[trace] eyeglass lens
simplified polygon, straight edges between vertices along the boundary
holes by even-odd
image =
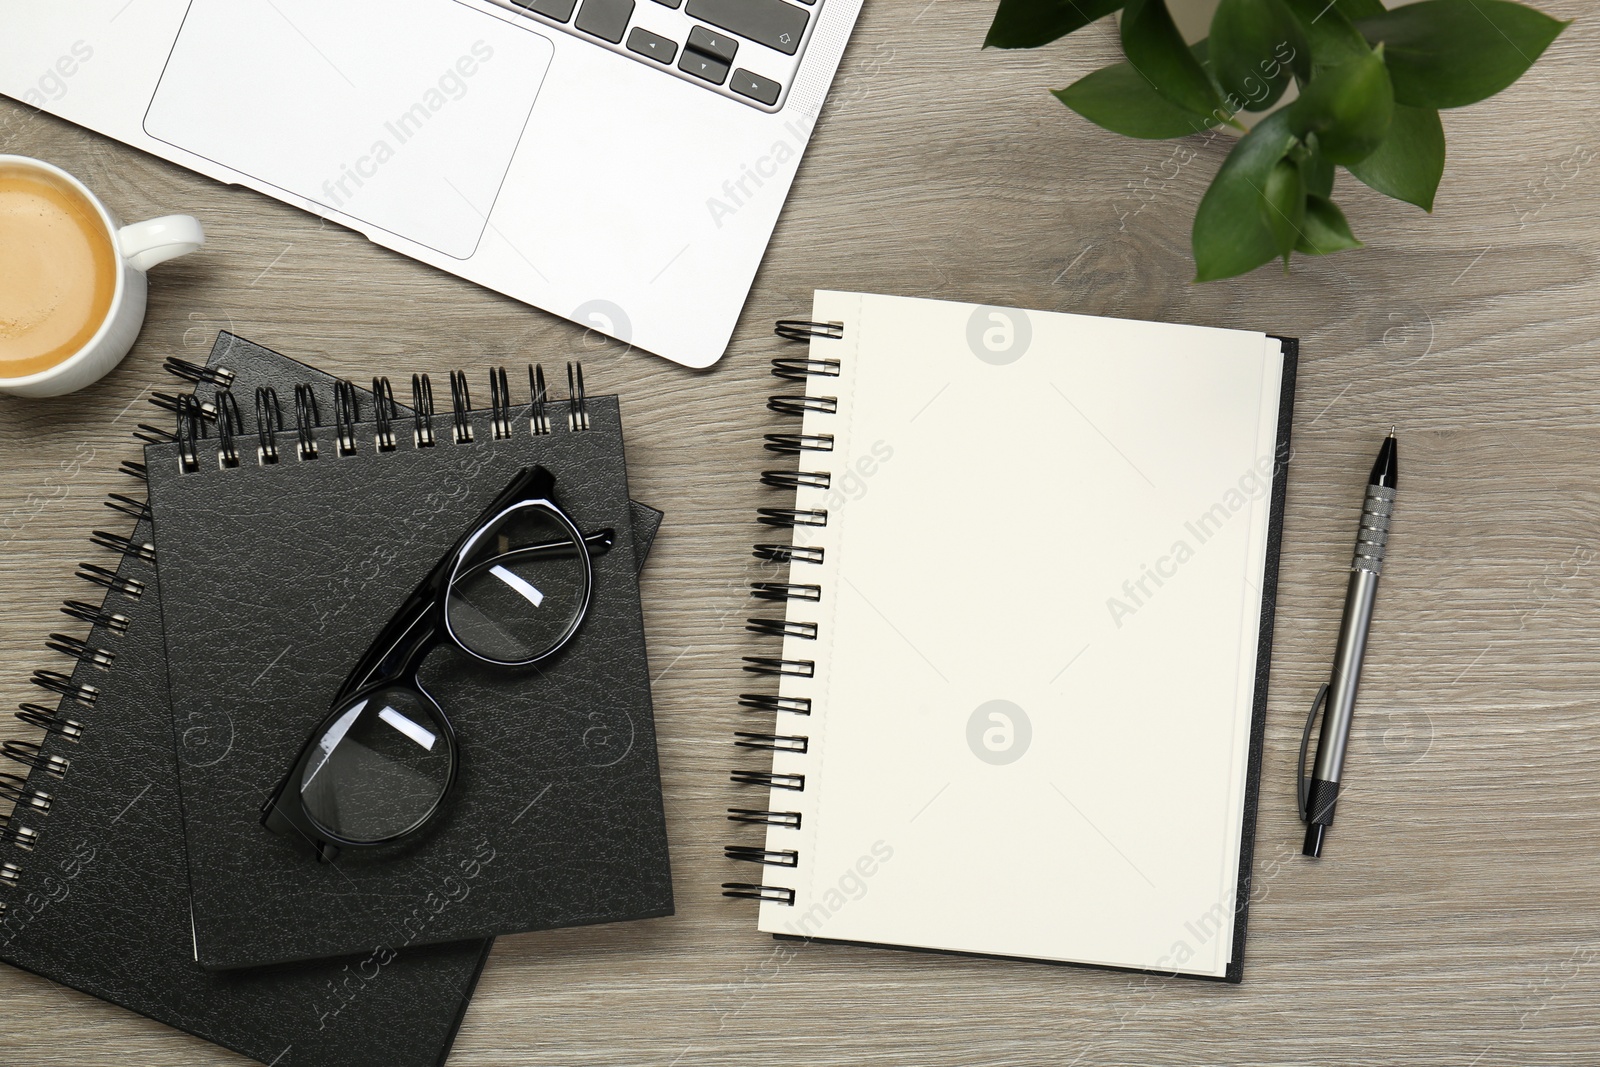
[[[378,842],[403,834],[418,825],[435,810],[449,783],[451,755],[437,709],[419,692],[405,687],[390,687],[360,698],[335,715],[318,741],[301,779],[300,788],[305,811],[322,826],[350,842]]]
[[[553,649],[571,631],[584,606],[588,582],[586,548],[577,541],[572,530],[544,505],[528,504],[510,510],[481,535],[457,567],[446,596],[446,618],[452,634],[469,651],[499,663],[526,663]]]

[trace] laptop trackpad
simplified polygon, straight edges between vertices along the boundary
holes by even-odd
[[[380,4],[335,0],[194,0],[145,119],[148,135],[460,260],[471,257],[478,243],[550,62],[553,47],[548,38],[452,0],[385,0]]]

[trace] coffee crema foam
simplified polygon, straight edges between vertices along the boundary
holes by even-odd
[[[50,174],[27,168],[0,166],[0,378],[17,378],[47,370],[75,354],[91,340],[110,313],[118,278],[118,255],[96,208],[71,186]]]

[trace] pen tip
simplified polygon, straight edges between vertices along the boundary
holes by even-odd
[[[1391,438],[1395,437],[1396,427],[1392,424],[1388,436]]]

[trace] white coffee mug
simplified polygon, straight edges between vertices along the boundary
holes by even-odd
[[[193,251],[205,244],[203,228],[195,218],[185,215],[172,215],[124,226],[94,193],[75,177],[52,164],[22,156],[0,155],[0,169],[37,170],[71,186],[96,209],[105,234],[118,254],[117,278],[109,311],[91,339],[74,354],[46,369],[23,377],[0,378],[0,392],[32,397],[53,396],[74,392],[102,378],[121,362],[133,345],[141,329],[146,311],[148,288],[147,270],[160,263]]]

